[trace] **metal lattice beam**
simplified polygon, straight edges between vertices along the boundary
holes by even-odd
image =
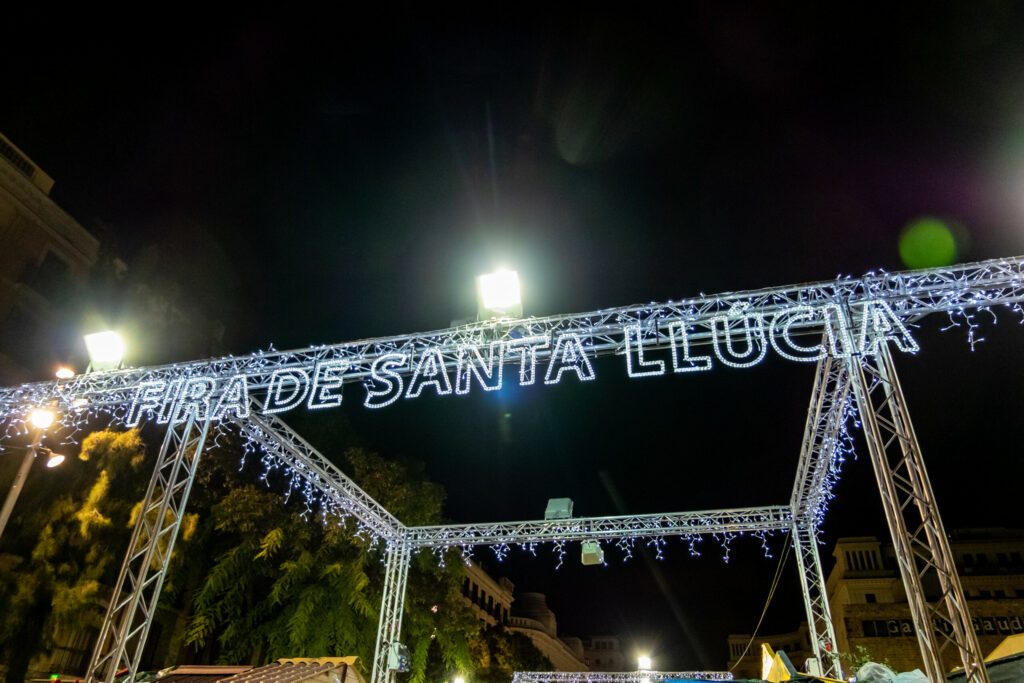
[[[380,613],[373,666],[370,683],[394,683],[396,671],[389,666],[389,657],[391,646],[400,642],[401,629],[408,572],[411,562],[411,549],[404,541],[388,546],[384,588]]]
[[[784,530],[788,529],[793,521],[789,506],[765,506],[722,510],[608,517],[583,517],[570,519],[412,527],[408,529],[407,542],[412,548],[442,548],[479,545],[519,544],[587,540],[616,540],[621,538],[682,536]]]
[[[167,430],[145,498],[139,510],[129,548],[107,610],[87,673],[87,681],[112,683],[119,670],[137,671],[185,510],[209,427],[209,421],[199,423],[194,413]]]
[[[140,383],[154,381],[171,383],[199,376],[226,379],[243,374],[254,391],[268,387],[273,370],[310,367],[324,360],[344,360],[349,364],[343,382],[366,381],[372,362],[386,354],[405,353],[410,366],[393,368],[399,374],[412,372],[412,359],[425,348],[437,348],[447,366],[456,367],[459,350],[465,346],[479,346],[496,339],[510,340],[527,336],[575,333],[586,340],[588,353],[595,355],[620,354],[626,349],[622,333],[623,325],[640,325],[650,337],[645,346],[661,349],[670,345],[670,327],[679,322],[694,330],[688,334],[690,345],[710,344],[716,319],[734,321],[751,314],[768,316],[800,306],[819,308],[837,305],[858,306],[868,301],[886,302],[903,320],[913,320],[934,312],[950,312],[1017,304],[1024,300],[1024,257],[1012,257],[937,269],[894,273],[869,274],[865,277],[691,298],[678,301],[611,308],[598,311],[501,322],[478,323],[442,330],[313,347],[287,352],[267,352],[148,368],[85,374],[68,381],[28,384],[0,390],[0,422],[30,406],[56,402],[64,409],[71,409],[76,400],[88,400],[91,406],[127,410]],[[797,321],[791,330],[796,334],[821,333],[822,320]],[[536,357],[547,358],[551,349],[539,349]]]
[[[836,679],[842,679],[842,673],[828,598],[826,585],[817,546],[817,529],[811,524],[795,521],[792,532],[792,541],[796,556],[813,652],[821,667],[821,671],[824,676]]]
[[[985,683],[989,680],[945,531],[896,371],[887,347],[883,344],[878,355],[850,360],[854,388],[873,466],[920,647],[929,681],[946,680],[946,668],[942,660],[942,650],[950,644],[956,649],[965,671],[967,681]],[[941,595],[930,601],[925,591],[934,577]]]
[[[733,673],[722,671],[680,671],[672,672],[650,671],[639,671],[635,672],[515,672],[512,679],[512,683],[650,683],[653,681],[684,680],[733,681]]]
[[[373,536],[393,541],[402,537],[405,527],[398,519],[364,491],[330,461],[279,418],[273,415],[262,415],[253,410],[249,417],[234,420],[242,436],[279,460],[309,485],[317,489],[321,494],[320,502],[325,508],[323,512],[341,517],[352,516]]]
[[[818,361],[805,430],[790,504],[795,518],[813,520],[816,526],[821,521],[831,495],[831,486],[837,477],[841,461],[837,460],[838,451],[842,446],[839,439],[845,421],[850,388],[847,365],[842,359],[827,357]]]

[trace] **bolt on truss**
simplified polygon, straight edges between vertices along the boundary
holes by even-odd
[[[787,530],[793,521],[789,506],[781,505],[720,510],[624,516],[594,517],[497,523],[446,525],[408,528],[406,541],[412,548],[442,548],[479,545],[519,544],[583,540],[614,540],[633,537],[695,536],[699,535],[781,530]]]
[[[683,680],[733,681],[733,673],[722,671],[681,671],[671,672],[649,671],[639,671],[635,672],[514,672],[511,683],[651,683],[655,681]]]
[[[876,356],[849,359],[853,383],[871,459],[914,623],[928,678],[934,681],[945,680],[946,668],[942,659],[942,649],[951,644],[957,651],[968,682],[987,683],[989,679],[948,542],[899,380],[886,344]],[[940,590],[940,597],[930,602],[925,589],[935,577]]]
[[[120,670],[137,671],[157,604],[209,429],[209,421],[198,422],[194,412],[186,418],[168,427],[144,501],[139,510],[130,544],[109,605],[87,673],[87,681],[111,683]]]
[[[401,541],[388,547],[387,554],[384,589],[378,627],[373,666],[370,683],[394,683],[396,676],[396,670],[389,666],[389,657],[392,646],[400,642],[401,629],[408,572],[411,562],[411,548],[405,543]]]
[[[694,330],[688,335],[691,346],[712,343],[716,321],[736,322],[752,315],[769,316],[797,307],[822,307],[839,304],[856,307],[869,301],[885,302],[902,320],[914,320],[930,313],[983,309],[1024,302],[1024,257],[1014,257],[928,270],[873,274],[864,277],[697,297],[675,301],[611,308],[591,312],[507,321],[477,323],[443,330],[319,346],[284,352],[272,351],[149,368],[85,374],[68,381],[28,384],[0,390],[0,421],[23,410],[27,405],[44,405],[56,401],[62,410],[74,409],[76,401],[87,401],[94,409],[100,407],[128,409],[140,383],[161,381],[170,384],[200,376],[226,380],[244,374],[253,390],[268,388],[274,370],[309,368],[322,361],[345,361],[348,367],[342,382],[365,381],[370,375],[372,363],[388,354],[404,354],[409,364],[391,369],[400,375],[413,372],[413,360],[424,348],[437,348],[446,367],[457,367],[460,349],[499,340],[511,340],[530,336],[575,333],[586,340],[589,355],[624,354],[623,325],[637,325],[651,335],[650,348],[668,348],[674,324],[683,323]],[[821,333],[822,320],[796,320],[791,328],[794,333]],[[537,359],[549,358],[551,348],[537,350]]]

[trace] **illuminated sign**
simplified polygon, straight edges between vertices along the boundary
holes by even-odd
[[[261,411],[266,414],[283,413],[304,405],[308,410],[341,406],[344,385],[361,381],[364,387],[363,406],[373,409],[386,407],[401,398],[412,399],[424,394],[445,395],[500,390],[506,381],[517,381],[519,386],[557,384],[567,377],[580,382],[596,379],[587,336],[573,332],[555,332],[450,348],[445,346],[426,346],[413,353],[394,352],[363,359],[356,357],[322,359],[303,365],[276,368],[260,391],[264,391]],[[633,378],[709,371],[717,364],[748,369],[764,360],[770,348],[787,361],[814,362],[826,356],[876,355],[884,342],[891,342],[902,352],[915,352],[919,348],[902,321],[884,301],[865,301],[860,317],[851,330],[837,305],[788,307],[770,316],[740,308],[710,320],[710,339],[701,340],[710,353],[696,354],[689,325],[676,321],[659,325],[625,324],[611,335],[621,338],[627,376]],[[181,422],[190,416],[217,421],[227,416],[248,417],[251,394],[255,391],[250,376],[240,374],[225,378],[206,376],[147,381],[137,384],[126,423],[132,427],[148,416],[165,425],[173,418]],[[802,339],[797,331],[816,330],[816,336]]]

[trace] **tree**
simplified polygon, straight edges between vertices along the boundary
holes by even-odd
[[[553,671],[552,663],[536,647],[527,635],[509,631],[500,626],[488,629],[477,637],[473,643],[473,651],[476,664],[472,678],[474,683],[508,683],[515,671]]]
[[[7,682],[22,683],[34,655],[52,646],[55,630],[62,622],[98,627],[103,586],[112,584],[133,524],[133,513],[145,482],[144,470],[145,446],[137,430],[123,432],[105,431],[93,432],[83,441],[79,456],[79,470],[72,478],[77,484],[45,506],[28,525],[35,538],[29,555],[0,572],[0,640],[8,667]]]
[[[186,631],[186,642],[200,647],[213,639],[219,644],[221,662],[251,661],[264,662],[280,657],[358,655],[365,673],[372,666],[383,577],[383,548],[357,536],[353,523],[330,520],[320,524],[296,499],[283,506],[279,494],[249,485],[230,490],[212,508],[204,526],[209,534],[202,542],[222,549],[201,581],[192,602],[194,612]],[[410,683],[424,682],[432,647],[436,644],[435,656],[451,669],[472,669],[469,641],[480,628],[459,596],[462,579],[455,556],[447,557],[443,568],[431,553],[416,554],[409,574],[403,640],[410,646],[412,663]],[[408,525],[439,523],[444,496],[442,488],[426,480],[422,465],[390,461],[361,449],[349,449],[344,455],[355,480],[372,496]]]

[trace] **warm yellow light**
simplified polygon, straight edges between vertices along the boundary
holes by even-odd
[[[105,331],[84,336],[91,364],[94,370],[106,370],[118,368],[124,356],[125,348],[124,340],[119,333],[112,331]]]
[[[638,656],[638,671],[652,671],[652,661],[650,657],[645,655]]]
[[[55,412],[46,408],[38,408],[31,411],[29,418],[30,421],[33,426],[39,429],[46,429],[52,425],[55,419]]]
[[[57,379],[68,379],[73,378],[75,374],[74,370],[70,368],[65,366],[61,366],[56,370],[55,374]]]
[[[464,677],[460,676],[454,678],[452,683],[465,683],[465,681]]]
[[[65,460],[65,456],[60,454],[54,453],[51,452],[50,456],[46,464],[46,468],[54,468],[62,464]]]

